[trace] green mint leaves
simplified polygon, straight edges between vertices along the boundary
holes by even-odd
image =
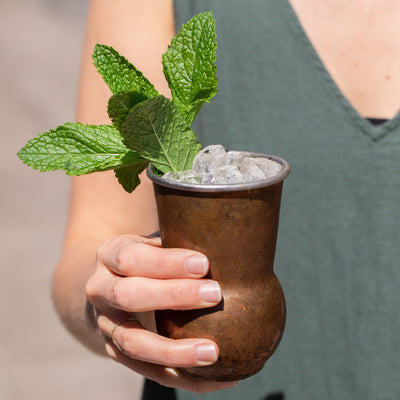
[[[126,191],[130,194],[140,183],[139,175],[148,165],[148,161],[144,159],[139,156],[137,156],[136,162],[126,166],[115,169],[115,174],[119,182]]]
[[[123,91],[137,91],[142,93],[148,97],[153,97],[158,95],[158,93],[150,82],[143,75],[140,71],[139,71],[113,48],[105,45],[96,44],[92,57],[94,62],[94,64],[113,94]]]
[[[169,83],[172,95],[173,101],[184,115],[189,125],[191,125],[204,102],[208,102],[217,92],[216,63],[216,30],[212,12],[208,12],[199,15],[191,20],[181,28],[180,32],[172,39],[171,44],[167,51],[163,56],[164,73]]]
[[[162,60],[164,73],[171,90],[172,101],[160,95],[146,77],[114,49],[108,46],[97,44],[94,49],[93,58],[94,64],[113,94],[109,101],[107,111],[113,125],[84,125],[80,123],[66,123],[29,141],[18,153],[18,157],[26,164],[41,171],[63,170],[69,175],[80,175],[113,169],[119,182],[127,192],[132,192],[140,182],[139,175],[150,163],[161,173],[190,169],[195,156],[202,148],[190,126],[204,102],[208,102],[217,92],[216,61],[216,34],[212,11],[194,16],[179,32],[173,39]]]
[[[128,147],[133,148],[143,157],[149,160],[153,166],[163,173],[171,171],[180,171],[192,168],[193,159],[196,154],[201,150],[201,146],[194,133],[186,122],[183,116],[174,104],[163,96],[159,96],[154,98],[144,101],[131,109],[124,122],[121,128],[121,133]]]
[[[143,101],[149,99],[140,92],[121,92],[116,94],[109,99],[107,112],[115,127],[120,130],[122,125],[130,111],[135,105]]]
[[[122,139],[118,131],[112,125],[84,125],[80,123],[68,123],[58,127],[54,130],[44,133],[29,141],[27,145],[17,154],[27,165],[32,166],[41,171],[49,171],[61,169],[65,171],[68,175],[83,175],[91,172],[102,171],[115,168],[126,162],[128,164],[137,160],[137,154],[133,152],[123,144]]]
[[[99,171],[114,169],[118,178],[121,174],[120,169],[128,169],[140,172],[147,166],[147,162],[135,152],[126,147],[123,143],[122,138],[118,131],[112,125],[84,125],[80,123],[72,123],[68,122],[31,140],[18,152],[18,156],[28,165],[43,172],[48,171],[63,170],[69,175],[81,175]],[[128,179],[118,179],[125,190],[132,191],[132,185]]]

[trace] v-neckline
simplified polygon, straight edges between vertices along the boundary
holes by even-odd
[[[379,125],[374,125],[369,122],[367,118],[361,115],[344,94],[328,70],[325,64],[322,60],[303,26],[298,15],[289,0],[284,0],[288,5],[284,8],[288,18],[289,22],[293,22],[293,26],[297,30],[299,35],[302,39],[305,49],[308,50],[315,64],[316,69],[320,75],[322,73],[323,80],[330,88],[343,109],[355,122],[367,137],[374,142],[378,142],[386,136],[397,127],[400,121],[400,108],[394,117]]]

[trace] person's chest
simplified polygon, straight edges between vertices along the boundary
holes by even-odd
[[[391,0],[378,2],[354,0],[350,2],[343,0],[317,2],[310,0],[290,0],[290,1],[302,24],[305,31],[331,76],[347,99],[362,116],[391,119],[400,109],[400,2]]]

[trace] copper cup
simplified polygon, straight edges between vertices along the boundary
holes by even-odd
[[[157,330],[160,334],[173,339],[192,338],[207,338],[217,342],[220,352],[219,360],[213,365],[181,369],[183,373],[199,379],[218,381],[232,381],[246,378],[260,371],[279,344],[284,330],[286,315],[285,299],[281,286],[273,270],[283,181],[289,173],[290,168],[287,162],[279,157],[253,153],[249,156],[266,157],[280,163],[283,171],[269,179],[245,184],[221,185],[195,185],[165,181],[152,172],[152,167],[147,168],[147,174],[153,182],[157,205],[161,239],[163,247],[192,249],[206,254],[210,263],[210,271],[206,277],[220,282],[224,299],[215,307],[190,311],[164,310],[156,311]]]

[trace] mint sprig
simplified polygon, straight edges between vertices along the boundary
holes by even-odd
[[[140,103],[131,109],[124,122],[121,128],[121,134],[125,140],[127,146],[134,149],[144,158],[148,159],[160,172],[164,173],[172,171],[180,171],[192,168],[194,156],[201,150],[201,146],[195,134],[186,122],[183,115],[179,111],[174,103],[162,96],[159,96]]]
[[[124,91],[135,91],[143,93],[146,97],[150,98],[158,95],[157,91],[154,87],[142,73],[124,57],[118,53],[115,49],[109,46],[98,44],[96,44],[92,57],[94,62],[94,64],[113,94],[114,94]]]
[[[191,125],[204,102],[208,102],[217,92],[216,61],[216,30],[212,12],[207,12],[198,15],[190,20],[186,25],[183,25],[179,32],[173,38],[170,46],[163,56],[164,73],[168,81],[172,96],[173,101],[184,115],[189,125]]]
[[[109,116],[112,121],[114,126],[120,131],[122,125],[130,111],[135,105],[143,101],[149,99],[140,92],[121,92],[114,95],[109,99],[107,111]]]
[[[130,193],[140,184],[139,174],[148,166],[149,162],[141,157],[137,156],[136,162],[128,165],[120,167],[114,170],[115,171],[115,175],[118,181],[127,192]]]
[[[201,146],[190,126],[204,103],[209,101],[217,92],[215,27],[212,12],[195,15],[172,40],[170,46],[162,59],[164,73],[172,93],[172,102],[159,94],[152,84],[137,68],[110,46],[99,44],[95,46],[93,57],[94,64],[113,94],[109,101],[107,110],[113,125],[84,125],[80,123],[66,123],[29,141],[18,153],[18,157],[26,164],[41,171],[63,170],[69,175],[79,175],[114,169],[116,177],[126,191],[132,192],[139,183],[139,175],[150,162],[161,173],[190,169],[194,158]]]
[[[42,171],[52,171],[60,169],[65,171],[69,175],[80,175],[112,169],[122,166],[130,165],[143,160],[138,154],[125,146],[121,136],[116,128],[110,125],[84,125],[80,123],[72,123],[68,122],[52,131],[46,132],[31,140],[18,152],[18,155],[26,164]]]

